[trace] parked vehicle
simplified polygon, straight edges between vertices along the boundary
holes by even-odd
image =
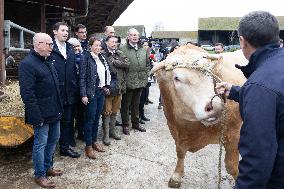
[[[225,51],[234,51],[240,49],[240,45],[229,45],[224,47]]]
[[[214,49],[214,47],[210,45],[201,45],[201,48],[208,51],[213,51]]]

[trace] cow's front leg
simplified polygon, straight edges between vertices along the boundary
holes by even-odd
[[[233,176],[234,179],[236,179],[238,175],[238,169],[239,157],[239,153],[237,144],[238,142],[238,137],[235,141],[235,139],[231,139],[231,141],[227,140],[225,141],[225,145],[224,145],[226,153],[225,156],[225,166],[228,173]],[[231,138],[233,138],[232,136]]]
[[[168,186],[172,188],[179,188],[181,184],[181,178],[183,177],[184,173],[184,159],[187,151],[176,145],[177,159],[178,157],[177,162],[175,170],[168,183]]]

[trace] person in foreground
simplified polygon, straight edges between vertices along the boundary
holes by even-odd
[[[31,124],[34,130],[34,141],[32,157],[33,158],[35,181],[40,187],[55,187],[55,183],[47,178],[47,176],[62,176],[62,170],[53,168],[53,157],[56,146],[60,136],[60,120],[63,110],[62,104],[60,100],[59,87],[59,83],[57,79],[57,74],[53,64],[53,60],[50,56],[53,46],[52,38],[48,34],[42,33],[36,33],[33,39],[34,48],[30,52],[21,62],[19,66],[19,80],[21,97],[25,105],[25,115],[26,123]]]
[[[284,66],[283,62],[284,58],[284,52],[283,48],[279,48],[279,25],[276,17],[267,12],[261,11],[256,11],[245,15],[240,21],[238,31],[240,45],[244,55],[249,61],[248,65],[244,66],[236,65],[243,73],[247,80],[245,84],[241,87],[232,85],[225,82],[217,83],[216,88],[218,93],[221,94],[225,93],[228,98],[239,103],[240,112],[243,122],[240,134],[239,149],[242,158],[239,164],[239,173],[234,188],[237,189],[280,189],[284,187]]]

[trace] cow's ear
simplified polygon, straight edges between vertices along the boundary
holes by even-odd
[[[208,64],[209,66],[209,70],[213,70],[216,66],[222,62],[223,62],[223,58],[220,54],[219,57],[220,58],[213,60],[209,60],[212,61]]]

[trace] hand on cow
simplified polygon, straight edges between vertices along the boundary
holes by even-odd
[[[225,94],[226,97],[228,97],[231,89],[232,88],[232,84],[231,84],[227,82],[219,82],[221,83],[216,83],[216,87],[214,88],[216,88],[216,92],[219,94]]]
[[[89,102],[87,97],[82,97],[82,103],[87,106],[87,105]]]

